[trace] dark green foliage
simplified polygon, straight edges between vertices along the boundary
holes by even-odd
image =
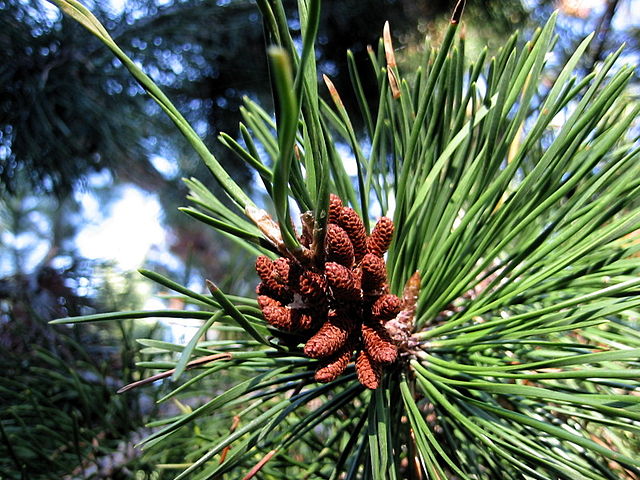
[[[0,357],[3,373],[0,384],[0,477],[8,479],[49,479],[72,475],[79,478],[94,478],[100,470],[111,478],[127,478],[126,471],[147,468],[128,442],[138,441],[133,436],[140,438],[144,415],[140,407],[147,409],[152,400],[149,396],[142,403],[143,395],[118,396],[114,393],[118,385],[130,378],[131,368],[125,364],[134,351],[127,336],[109,334],[110,341],[94,329],[80,328],[67,334],[61,331],[48,332],[50,342],[41,347],[37,342],[29,344],[30,350],[27,354],[19,349],[4,349]],[[5,327],[2,333],[4,339],[10,334]]]
[[[54,191],[62,195],[73,187],[76,181],[94,171],[124,163],[143,155],[142,140],[144,129],[133,127],[142,123],[141,98],[130,95],[127,90],[134,86],[129,82],[123,82],[120,69],[116,68],[110,58],[101,54],[96,41],[88,37],[77,24],[67,19],[54,23],[39,10],[35,2],[10,2],[0,4],[0,47],[4,59],[0,64],[0,82],[3,92],[0,98],[0,144],[3,148],[0,154],[0,180],[10,193],[25,189],[28,184],[36,186],[40,193]],[[78,36],[86,41],[78,44]]]
[[[106,168],[150,191],[176,190],[167,200],[167,205],[173,205],[185,195],[176,184],[179,177],[156,171],[150,159],[154,155],[163,155],[178,163],[180,175],[205,177],[201,165],[150,102],[139,95],[140,91],[117,63],[99,47],[93,38],[68,19],[57,18],[35,1],[6,0],[0,3],[0,50],[5,61],[0,63],[0,147],[0,180],[10,193],[29,185],[41,192],[55,192],[62,197],[91,173]],[[260,19],[251,2],[238,0],[223,5],[201,0],[157,3],[153,0],[128,1],[121,12],[111,11],[109,5],[96,1],[94,12],[105,24],[121,47],[147,70],[168,92],[208,144],[212,145],[220,131],[234,131],[240,118],[239,111],[244,94],[268,102],[267,65]],[[376,8],[375,2],[358,1],[332,2],[323,9],[318,60],[322,70],[333,74],[340,89],[348,86],[347,63],[343,53],[350,48],[361,67],[367,61],[366,45],[376,41],[377,31],[387,19],[404,32],[413,32],[420,20],[436,18],[450,9],[452,1],[447,0],[421,5],[406,1],[385,2],[385,8]],[[477,9],[477,14],[496,25],[510,25],[522,22],[526,13],[518,1],[506,12],[486,0]],[[214,149],[226,167],[245,182],[249,180],[247,171],[236,167],[227,152],[215,145]],[[375,95],[375,83],[365,79],[365,92]],[[295,10],[295,2],[286,2],[286,10]]]
[[[115,395],[115,390],[141,373],[135,366],[137,359],[135,335],[153,336],[153,328],[120,323],[88,328],[51,328],[47,322],[51,319],[97,311],[135,308],[141,301],[136,295],[137,277],[125,276],[110,284],[111,266],[77,257],[64,240],[73,234],[74,224],[64,213],[74,210],[51,197],[37,198],[30,196],[8,198],[3,213],[3,238],[29,238],[24,232],[37,232],[47,237],[30,243],[8,241],[0,257],[4,270],[0,282],[0,473],[2,479],[27,478],[61,478],[72,473],[75,477],[95,478],[94,471],[110,472],[111,478],[126,478],[127,469],[144,468],[143,462],[132,445],[144,435],[141,430],[144,417],[155,409],[147,393],[122,398]],[[42,260],[34,267],[33,246],[46,246]]]

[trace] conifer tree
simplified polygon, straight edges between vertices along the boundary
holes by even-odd
[[[314,47],[321,9],[320,0],[298,0],[302,43],[294,41],[280,0],[258,0],[268,42],[275,116],[247,99],[238,134],[223,134],[220,141],[256,172],[272,202],[262,210],[228,174],[161,90],[120,50],[104,27],[76,0],[54,2],[103,41],[166,112],[200,156],[233,204],[228,206],[195,179],[186,179],[191,205],[181,211],[237,241],[256,262],[256,296],[241,297],[222,291],[208,278],[206,295],[150,271],[140,272],[179,295],[192,309],[118,312],[63,320],[74,323],[155,317],[201,318],[203,324],[186,346],[143,340],[153,358],[143,365],[163,371],[125,387],[124,391],[170,376],[174,387],[162,400],[178,400],[197,393],[209,396],[202,405],[154,423],[156,430],[143,442],[150,451],[184,451],[176,478],[325,478],[594,479],[639,478],[639,306],[640,150],[634,130],[640,106],[624,93],[634,68],[618,64],[620,49],[583,77],[573,73],[593,38],[587,36],[553,79],[546,72],[557,37],[554,33],[555,14],[525,43],[516,32],[494,57],[465,58],[465,39],[458,33],[464,2],[458,2],[439,47],[427,43],[418,70],[405,73],[398,68],[388,24],[379,43],[369,50],[372,69],[363,72],[350,60],[353,91],[338,91],[328,77],[318,86]],[[361,89],[363,75],[374,75],[379,89],[378,101],[369,104]],[[347,111],[343,97],[355,96],[359,110]],[[365,133],[353,129],[357,115],[363,119]],[[200,341],[206,332],[217,332],[213,340]],[[357,174],[347,174],[351,162]]]

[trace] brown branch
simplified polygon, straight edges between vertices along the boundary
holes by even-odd
[[[116,392],[119,394],[149,383],[171,376],[175,372],[175,368],[170,370],[163,372],[141,380],[129,384],[121,388]],[[186,367],[188,369],[207,363],[218,360],[228,360],[232,359],[232,355],[229,353],[219,353],[194,360],[188,363]]]
[[[606,9],[599,21],[596,31],[596,37],[599,41],[594,51],[589,71],[593,70],[597,62],[601,60],[606,46],[606,42],[611,30],[612,22],[619,4],[619,0],[608,0]]]
[[[233,418],[232,424],[229,431],[229,435],[230,435],[236,430],[239,425],[240,421],[240,417],[236,414]],[[231,445],[227,445],[223,450],[221,453],[220,458],[219,464],[225,463],[224,462],[228,453],[231,448]]]
[[[277,452],[277,450],[272,450],[266,454],[249,472],[242,480],[249,480],[255,476],[262,468]]]

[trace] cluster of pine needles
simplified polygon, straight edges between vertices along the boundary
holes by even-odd
[[[619,64],[620,49],[584,76],[577,70],[593,36],[587,37],[563,64],[553,64],[555,15],[526,42],[517,33],[490,59],[486,49],[470,61],[458,31],[463,5],[460,1],[438,48],[427,42],[417,69],[406,76],[397,66],[388,25],[379,44],[369,49],[370,71],[360,71],[351,52],[347,56],[353,91],[339,93],[327,77],[326,88],[318,86],[314,47],[320,15],[320,0],[298,0],[299,37],[289,30],[290,21],[281,0],[257,0],[267,38],[276,112],[275,117],[247,98],[238,135],[221,134],[220,141],[257,173],[271,202],[263,211],[233,180],[159,88],[124,53],[90,12],[75,0],[53,1],[101,39],[117,56],[190,141],[228,197],[225,203],[196,179],[187,180],[192,205],[181,210],[244,246],[249,260],[262,256],[275,263],[284,251],[299,259],[308,247],[323,246],[337,223],[330,218],[330,191],[355,211],[368,235],[372,217],[392,217],[395,230],[386,258],[386,290],[403,299],[404,310],[384,327],[405,354],[377,376],[377,389],[364,388],[354,368],[316,380],[319,351],[286,334],[254,297],[228,295],[210,281],[208,296],[150,271],[141,272],[179,295],[190,307],[183,310],[121,312],[64,320],[70,323],[160,317],[201,319],[202,326],[187,345],[143,340],[149,359],[143,366],[162,370],[156,377],[141,380],[136,386],[167,376],[175,383],[161,401],[208,395],[203,405],[153,423],[155,431],[143,444],[151,451],[181,451],[176,479],[250,478],[259,473],[269,478],[370,479],[376,478],[527,479],[640,479],[640,334],[638,330],[640,272],[640,147],[635,129],[640,106],[624,92],[634,68]],[[313,226],[304,240],[292,224],[293,211],[305,212]],[[363,78],[376,81],[379,96],[372,100],[364,96]],[[356,96],[358,111],[346,111],[343,95]],[[356,162],[356,177],[348,176],[345,161]],[[348,254],[335,265],[350,270]],[[346,146],[351,150],[349,160],[340,155]]]

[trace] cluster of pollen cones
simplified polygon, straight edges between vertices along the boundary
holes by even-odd
[[[321,360],[314,376],[320,382],[332,381],[342,374],[356,351],[356,369],[359,381],[367,388],[376,389],[380,384],[383,366],[396,360],[398,352],[385,327],[386,322],[396,317],[401,307],[400,298],[388,293],[386,267],[383,256],[391,243],[394,227],[390,219],[382,216],[368,237],[361,218],[352,208],[344,207],[339,197],[331,195],[327,228],[322,261],[303,264],[291,258],[280,257],[274,261],[264,256],[257,257],[256,270],[262,281],[257,288],[259,305],[267,322],[278,329],[302,334],[306,339],[304,352],[308,357]],[[307,248],[311,244],[310,235],[304,233],[300,240]]]

